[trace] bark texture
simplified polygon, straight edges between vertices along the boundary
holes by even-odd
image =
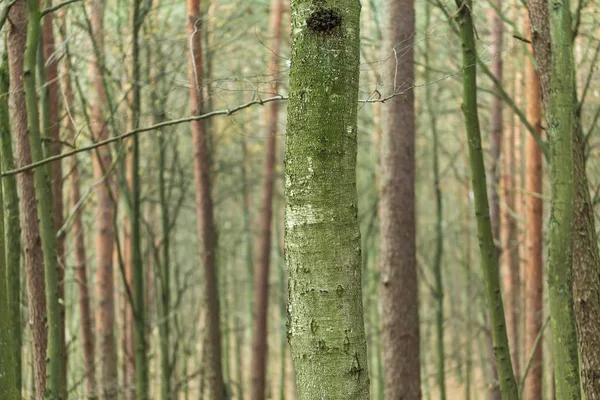
[[[271,102],[265,108],[265,120],[267,125],[266,136],[267,144],[264,171],[263,196],[260,220],[260,233],[254,279],[254,290],[255,298],[254,305],[252,361],[252,378],[251,399],[256,400],[261,400],[265,398],[265,387],[267,370],[268,350],[268,328],[267,324],[268,312],[270,259],[271,252],[273,195],[274,188],[276,152],[279,106],[279,102]],[[272,0],[270,13],[269,30],[273,36],[273,41],[270,47],[271,53],[268,68],[269,77],[271,81],[269,91],[276,95],[279,87],[279,66],[282,30],[283,0]]]
[[[383,329],[382,338],[385,378],[385,397],[391,399],[420,399],[421,392],[419,350],[420,346],[418,306],[418,290],[415,241],[415,126],[414,103],[414,59],[415,13],[413,0],[394,0],[387,3],[387,18],[384,34],[386,41],[386,82],[392,92],[404,94],[390,100],[384,109],[383,126],[380,148],[380,206],[379,213],[381,244],[380,259],[382,284],[381,289],[383,309],[382,318]]]
[[[526,191],[527,195],[525,199],[527,228],[526,230],[525,301],[525,359],[532,357],[531,366],[524,383],[524,399],[533,400],[542,398],[543,349],[540,345],[534,348],[537,336],[542,328],[543,320],[543,201],[541,197],[543,190],[543,169],[542,151],[531,134],[526,136]],[[538,75],[531,58],[534,54],[527,54],[525,72],[526,89],[527,119],[541,137],[542,134],[541,91]],[[526,15],[524,31],[531,40],[531,29],[528,17]],[[532,53],[533,47],[528,44],[528,52]]]
[[[198,241],[201,258],[201,263],[204,269],[204,305],[206,309],[207,326],[206,331],[206,353],[204,359],[206,370],[207,387],[210,399],[221,400],[224,396],[224,388],[221,357],[221,343],[220,312],[216,266],[216,232],[214,220],[210,177],[209,140],[204,120],[191,122],[194,157],[194,180],[196,201]],[[189,64],[190,96],[191,112],[195,115],[202,115],[203,105],[203,66],[201,28],[200,0],[186,0],[187,12],[187,29],[189,45]]]
[[[33,359],[34,381],[34,386],[36,393],[44,393],[46,383],[46,352],[47,340],[46,317],[46,306],[44,276],[44,265],[36,206],[33,171],[29,171],[17,175],[17,185],[19,193],[20,216],[25,267],[26,286],[28,297],[29,325],[31,330]],[[30,164],[32,159],[27,130],[27,120],[26,105],[23,78],[25,45],[27,33],[26,0],[19,0],[10,9],[8,19],[8,49],[10,82],[12,92],[10,98],[11,124],[14,137],[15,155],[15,163],[17,168]]]
[[[288,337],[296,373],[298,400],[329,399],[365,400],[369,398],[369,382],[361,290],[361,244],[357,213],[356,172],[357,138],[357,110],[359,67],[359,27],[360,5],[359,0],[293,0],[291,4],[292,54],[290,76],[290,95],[286,141],[285,202],[285,251],[289,280],[288,321]]]

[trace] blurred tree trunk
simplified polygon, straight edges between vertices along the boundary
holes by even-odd
[[[488,170],[488,186],[489,212],[494,242],[496,248],[495,253],[497,260],[500,261],[501,245],[501,229],[499,195],[498,190],[500,171],[500,160],[502,148],[502,138],[504,129],[503,122],[503,99],[498,95],[494,95],[491,100],[490,121],[491,128],[489,149],[490,159]],[[497,78],[499,82],[503,82],[503,31],[502,10],[503,2],[499,0],[493,0],[494,7],[489,7],[489,23],[491,27],[491,43],[490,47],[491,57],[491,73]],[[489,392],[489,400],[501,400],[500,388],[497,384],[498,377],[492,344],[493,340],[490,336],[489,341],[490,355],[489,359],[488,380],[494,383]],[[510,304],[506,313],[510,314]],[[498,90],[498,86],[493,89]]]
[[[459,27],[462,44],[463,62],[463,110],[468,140],[469,155],[472,184],[474,195],[481,260],[493,342],[496,367],[498,374],[500,391],[503,399],[508,400],[518,400],[517,386],[510,359],[510,351],[508,340],[498,272],[498,260],[491,221],[489,208],[479,120],[477,108],[477,90],[476,73],[477,57],[472,17],[471,12],[473,3],[469,0],[456,0],[457,8],[456,18]]]
[[[298,400],[310,400],[323,398],[365,400],[369,398],[369,381],[361,289],[361,244],[358,220],[356,181],[358,80],[359,76],[359,27],[360,5],[358,0],[324,1],[314,8],[311,2],[293,0],[291,4],[292,52],[286,143],[285,226],[285,250],[289,280],[288,323],[288,338],[295,367]]]
[[[15,320],[10,310],[11,302],[9,286],[13,282],[10,274],[14,271],[8,267],[11,261],[8,257],[10,239],[8,235],[5,215],[10,211],[5,211],[5,207],[10,201],[5,202],[3,190],[0,190],[0,296],[0,348],[0,371],[4,371],[0,375],[0,395],[6,400],[20,400],[20,383],[17,379],[17,368],[20,362],[17,358],[17,354],[14,350],[15,342],[14,330],[19,329],[16,324],[20,324],[20,320]],[[10,136],[10,127],[8,103],[9,86],[8,59],[5,52],[0,69],[0,120],[0,140],[3,144]],[[2,153],[2,161],[4,162]]]
[[[97,399],[96,363],[95,350],[95,338],[87,266],[87,258],[85,244],[85,233],[82,218],[80,183],[79,165],[76,156],[72,156],[69,161],[69,181],[71,186],[70,199],[70,205],[74,213],[71,231],[75,261],[74,266],[79,302],[79,310],[81,330],[81,339],[84,363],[87,392],[87,399]],[[70,76],[71,66],[70,54],[67,45],[61,73],[61,83],[63,88],[65,109],[67,114],[64,126],[66,141],[76,147],[76,127],[73,118],[75,112],[74,108],[75,103],[73,89]],[[67,41],[67,17],[66,8],[62,8],[59,12],[61,38]]]
[[[383,110],[384,125],[380,145],[380,208],[379,213],[381,245],[380,254],[383,319],[382,345],[384,350],[385,397],[391,399],[409,398],[418,400],[421,396],[421,388],[419,350],[420,346],[418,304],[418,290],[415,239],[415,132],[414,93],[412,89],[414,82],[414,57],[415,13],[413,0],[391,1],[387,2],[387,18],[384,34],[387,45],[383,48],[392,49],[384,57],[387,61],[385,70],[386,84],[394,94],[404,93],[388,101]],[[442,293],[435,294],[441,297]]]
[[[44,128],[44,136],[50,137],[50,142],[47,146],[49,156],[60,154],[62,145],[60,141],[60,81],[58,77],[58,58],[55,54],[55,42],[53,29],[54,13],[48,13],[42,19],[42,59],[45,69],[45,98],[47,102],[48,118],[47,124]],[[58,233],[56,237],[56,253],[59,266],[58,273],[58,297],[63,300],[59,305],[60,309],[61,340],[64,351],[62,356],[63,368],[63,381],[67,384],[67,366],[68,356],[65,337],[65,314],[66,310],[65,303],[64,280],[65,271],[64,260],[65,237],[64,230],[61,230],[64,222],[63,211],[63,188],[62,161],[58,160],[50,164],[52,193],[54,227]],[[40,4],[44,7],[52,7],[52,0],[41,0]],[[67,392],[62,394],[66,400]]]
[[[32,349],[34,380],[35,393],[44,393],[46,382],[46,348],[47,344],[46,307],[43,254],[40,244],[40,236],[36,205],[33,172],[30,170],[17,175],[17,183],[20,199],[20,207],[19,212],[21,223],[28,305],[29,323],[32,336]],[[25,0],[19,0],[11,7],[8,18],[8,52],[11,93],[10,100],[11,125],[14,136],[15,156],[15,164],[17,168],[30,164],[32,159],[28,137],[26,105],[23,81],[24,69],[24,58],[27,24]]]
[[[118,381],[117,356],[114,331],[115,327],[113,261],[114,239],[114,220],[115,206],[110,194],[110,187],[113,183],[113,176],[111,172],[112,158],[109,147],[99,147],[93,158],[93,171],[94,179],[103,182],[95,187],[95,194],[97,207],[96,218],[96,286],[97,303],[96,312],[96,327],[99,338],[99,347],[103,396],[108,399],[116,398]],[[91,128],[95,142],[106,139],[109,135],[105,113],[108,102],[102,79],[104,59],[104,2],[100,0],[88,0],[88,9],[95,49],[89,67],[90,78],[92,89],[89,98],[91,113]]]
[[[526,221],[527,225],[526,230],[525,305],[525,360],[532,356],[531,366],[524,383],[524,399],[542,399],[543,359],[543,347],[540,345],[534,348],[534,343],[543,325],[543,201],[541,197],[543,190],[543,166],[542,151],[531,134],[526,136]],[[541,95],[539,79],[533,63],[531,59],[533,50],[529,44],[525,70],[527,115],[528,120],[541,137],[542,134]],[[524,32],[531,41],[531,29],[529,17],[525,16]]]
[[[197,229],[199,248],[202,264],[204,268],[204,307],[206,307],[207,324],[206,331],[206,357],[202,357],[206,367],[209,396],[210,400],[221,400],[226,392],[223,379],[221,353],[221,337],[218,286],[216,270],[216,230],[214,220],[210,176],[209,141],[204,119],[191,122],[194,154],[194,179],[196,199]],[[191,111],[193,115],[201,115],[203,110],[203,66],[201,29],[200,0],[186,0],[187,14],[187,29],[189,44],[189,70]]]
[[[265,398],[265,386],[267,371],[268,349],[268,323],[269,277],[272,235],[273,194],[275,177],[276,149],[276,142],[278,127],[279,102],[270,102],[265,106],[266,140],[267,140],[264,173],[263,196],[260,220],[260,234],[257,252],[257,262],[255,266],[254,285],[254,319],[252,357],[252,379],[251,400],[261,400]],[[269,24],[269,31],[272,35],[273,39],[270,49],[271,53],[268,65],[268,74],[270,82],[269,92],[276,96],[279,86],[279,64],[282,33],[283,0],[271,0],[271,6]]]

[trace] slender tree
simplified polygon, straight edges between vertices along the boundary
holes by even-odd
[[[413,0],[388,1],[387,21],[384,33],[386,40],[386,76],[392,93],[402,93],[402,96],[394,97],[384,109],[384,126],[380,147],[380,232],[381,240],[380,261],[382,273],[382,286],[383,320],[382,345],[384,349],[385,395],[389,399],[405,398],[418,399],[421,395],[419,348],[418,292],[415,241],[415,163],[414,158],[415,126],[414,117],[414,52],[411,44],[414,40],[415,16]]]
[[[528,194],[525,199],[527,228],[526,229],[525,304],[525,358],[532,357],[531,366],[524,382],[524,399],[535,399],[542,398],[543,354],[541,345],[535,346],[537,336],[542,328],[543,313],[543,201],[541,197],[543,189],[542,172],[543,165],[542,152],[532,135],[527,135],[526,142],[526,190]],[[541,96],[539,79],[532,60],[532,47],[529,43],[525,70],[527,115],[528,119],[540,136],[542,132],[541,122]],[[524,31],[531,40],[530,18],[526,16]]]
[[[25,269],[26,286],[28,298],[28,306],[29,322],[32,338],[32,348],[34,388],[36,393],[44,393],[46,385],[46,352],[47,340],[46,317],[46,302],[44,280],[44,264],[40,238],[39,226],[37,215],[33,171],[29,170],[17,176],[17,184],[20,196],[19,203],[19,209]],[[12,92],[10,96],[11,129],[14,136],[15,156],[15,164],[17,168],[30,164],[32,159],[28,137],[25,93],[23,84],[24,72],[24,59],[27,25],[26,0],[19,0],[11,7],[8,17],[8,52],[10,83]]]
[[[295,368],[298,400],[326,398],[365,400],[369,398],[369,382],[361,290],[361,244],[357,216],[356,176],[358,79],[359,75],[359,27],[360,5],[358,0],[322,1],[293,0],[291,4],[292,50],[286,143],[285,226],[285,250],[289,281],[288,320],[288,338]]]
[[[104,183],[98,185],[94,188],[97,208],[96,217],[95,257],[96,261],[96,294],[97,298],[96,317],[96,327],[98,335],[98,344],[100,357],[102,390],[105,398],[112,399],[116,397],[118,371],[115,336],[114,330],[115,326],[113,261],[114,241],[114,220],[115,206],[110,195],[110,189],[113,179],[110,169],[112,162],[112,156],[108,147],[98,148],[93,158],[93,174],[95,179]],[[88,12],[94,49],[89,67],[90,79],[92,88],[89,98],[91,113],[91,129],[95,141],[107,139],[109,135],[105,112],[108,102],[102,77],[104,61],[104,0],[88,0]]]
[[[269,274],[271,257],[273,198],[277,141],[279,102],[271,102],[266,106],[265,115],[267,144],[264,171],[263,196],[260,221],[260,233],[255,270],[254,297],[254,318],[252,358],[252,381],[251,400],[261,400],[265,398],[265,386],[266,380],[268,347],[267,343],[268,333],[267,321],[268,313],[269,287]],[[270,91],[276,96],[279,86],[279,65],[282,33],[283,0],[271,0],[271,6],[269,24],[269,31],[273,34],[273,39],[268,67],[270,83]]]
[[[498,273],[498,260],[496,256],[496,249],[490,217],[487,192],[478,113],[477,108],[477,89],[476,74],[477,56],[475,43],[473,22],[471,13],[472,7],[472,0],[456,0],[457,8],[456,18],[459,28],[462,45],[463,65],[463,103],[462,108],[464,115],[467,134],[472,184],[474,195],[480,251],[481,262],[485,285],[485,291],[490,319],[495,358],[502,398],[509,400],[518,400],[518,392],[510,358],[510,351],[509,347]]]
[[[22,373],[21,350],[22,346],[21,311],[21,270],[20,266],[21,256],[21,231],[19,221],[19,199],[17,191],[17,182],[14,176],[2,177],[2,187],[4,218],[4,239],[6,266],[6,291],[8,298],[8,312],[10,316],[12,329],[12,349],[14,356],[15,383],[19,393],[21,389]],[[10,126],[10,112],[8,106],[9,94],[9,86],[8,55],[5,51],[0,70],[0,93],[6,94],[2,100],[0,108],[5,115],[1,115],[0,122],[5,125],[0,125],[0,160],[2,172],[15,168]]]
[[[209,396],[210,400],[219,400],[223,398],[225,388],[223,380],[221,353],[221,340],[220,317],[217,274],[216,269],[216,231],[214,219],[209,166],[209,140],[204,120],[192,121],[192,137],[194,153],[194,180],[196,200],[197,226],[199,249],[204,270],[204,305],[206,309],[207,326],[205,346],[206,354],[203,358],[206,368]],[[190,97],[192,115],[201,115],[203,110],[203,67],[200,6],[200,0],[186,0],[187,12],[187,29],[189,44],[189,65]]]
[[[10,314],[10,300],[8,288],[11,282],[8,260],[6,253],[8,249],[7,243],[8,235],[5,235],[4,196],[0,187],[0,282],[2,290],[0,292],[0,314],[2,317],[0,323],[0,371],[4,371],[0,374],[0,395],[7,400],[16,400],[20,399],[20,386],[18,386],[16,377],[17,371],[17,355],[13,349],[15,336],[12,330],[16,329],[15,322],[20,323],[20,320],[15,321]],[[2,97],[0,100],[0,136],[1,140],[10,136],[8,101],[9,80],[8,69],[8,59],[5,53],[2,59],[2,64],[0,68],[0,93]]]

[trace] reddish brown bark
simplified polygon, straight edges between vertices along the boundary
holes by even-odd
[[[532,135],[527,135],[526,142],[526,191],[527,195],[525,199],[527,228],[526,230],[525,303],[525,356],[527,360],[532,355],[530,370],[524,382],[524,399],[537,399],[542,398],[542,373],[543,351],[542,346],[537,346],[534,350],[534,343],[542,327],[543,321],[543,212],[542,187],[543,179],[542,171],[543,165],[542,152]],[[538,76],[531,59],[527,56],[525,73],[527,113],[527,119],[540,135],[542,134],[541,119],[541,91]],[[528,15],[525,19],[524,31],[531,39],[531,29]],[[532,46],[528,44],[528,52],[533,52]]]
[[[201,257],[201,263],[204,268],[204,305],[206,309],[207,324],[206,329],[206,355],[203,360],[206,364],[208,396],[211,400],[222,400],[224,392],[224,386],[222,372],[219,299],[218,294],[216,268],[216,233],[214,221],[210,174],[209,151],[209,140],[204,119],[191,122],[193,147],[195,196],[196,200],[198,244]],[[200,4],[200,0],[186,0],[187,14],[187,28],[189,48],[189,70],[191,111],[193,115],[201,115],[203,107],[203,61],[202,52]]]
[[[412,43],[414,39],[415,17],[413,0],[388,1],[387,21],[385,33],[388,49],[402,49],[402,57],[394,58],[394,53],[390,51],[385,75],[393,92],[406,92],[403,96],[394,97],[384,109],[384,127],[381,139],[380,172],[381,197],[380,210],[381,255],[383,314],[383,338],[385,377],[385,397],[391,399],[419,399],[421,395],[419,348],[418,284],[417,279],[415,237],[415,162],[414,155],[415,135],[414,94],[411,88],[414,81],[414,53]]]
[[[32,335],[32,344],[34,376],[34,386],[37,393],[44,393],[46,378],[46,353],[47,339],[46,316],[46,306],[43,256],[42,252],[33,176],[32,170],[17,175],[17,182],[20,199],[20,218],[25,267],[26,285],[28,298],[29,324]],[[24,57],[26,38],[27,21],[26,16],[25,1],[19,0],[11,7],[8,18],[8,54],[11,92],[10,97],[11,127],[14,136],[15,156],[15,164],[17,168],[30,164],[32,160],[28,136],[26,106],[23,82]]]
[[[268,316],[269,277],[271,246],[272,205],[273,201],[274,171],[276,159],[276,139],[278,123],[279,102],[272,102],[267,105],[265,113],[267,145],[264,170],[263,199],[260,220],[260,234],[254,276],[254,317],[252,359],[252,377],[251,400],[261,400],[265,398],[265,388],[268,354],[268,346],[267,342],[268,334],[267,320]],[[270,93],[277,94],[279,86],[279,56],[281,45],[283,0],[272,0],[270,13],[269,30],[273,36],[273,41],[271,47],[271,55],[268,67],[270,82]]]
[[[112,182],[112,177],[108,172],[112,163],[112,159],[109,147],[100,147],[93,156],[93,174],[95,180],[104,180],[104,184],[100,184],[95,187],[95,192],[97,204],[96,236],[95,240],[97,269],[96,276],[96,292],[98,304],[96,310],[96,326],[99,338],[99,350],[102,375],[103,391],[105,398],[112,398],[116,397],[117,381],[117,361],[114,331],[115,317],[114,302],[113,267],[114,231],[113,221],[115,209],[110,193],[110,186]],[[91,128],[95,141],[104,140],[110,136],[106,125],[105,108],[108,103],[102,80],[101,60],[97,60],[94,53],[89,67],[90,77],[93,89],[89,99],[91,110]],[[89,0],[89,14],[93,36],[97,50],[101,56],[104,50],[104,28],[103,23],[104,15],[103,2],[98,0]]]

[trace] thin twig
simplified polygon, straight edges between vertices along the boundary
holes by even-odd
[[[45,9],[40,13],[40,17],[43,17],[48,14],[58,10],[63,7],[73,3],[81,1],[82,0],[67,0],[63,2],[51,7]]]

